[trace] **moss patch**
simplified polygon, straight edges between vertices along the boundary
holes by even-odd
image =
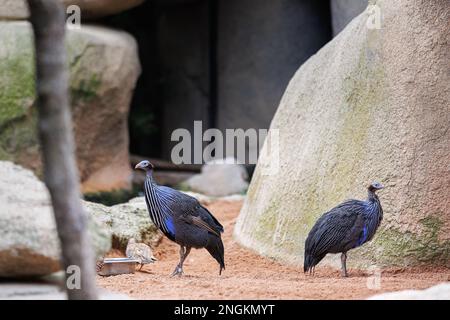
[[[0,57],[0,87],[2,88],[0,91],[0,129],[8,123],[26,115],[33,103],[35,94],[34,77],[34,55],[31,46],[31,37],[29,33],[16,33],[13,39],[2,39],[2,45],[7,52],[7,56]]]
[[[1,45],[0,58],[0,160],[12,161],[31,169],[40,177],[42,173],[39,154],[39,147],[36,124],[37,114],[34,105],[36,97],[35,88],[35,77],[34,52],[31,29],[28,25],[2,23],[0,33]],[[72,99],[72,104],[75,109],[77,105],[91,102],[98,95],[98,91],[101,85],[101,76],[90,71],[83,61],[88,59],[89,48],[94,48],[84,36],[73,32],[69,32],[67,40],[68,59],[70,67],[70,88]]]
[[[87,103],[91,101],[98,96],[97,92],[101,85],[100,78],[97,74],[92,74],[86,79],[75,80],[73,79],[70,86],[71,97],[72,101],[72,105],[76,105],[80,103]]]

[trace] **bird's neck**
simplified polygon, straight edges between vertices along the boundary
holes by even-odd
[[[383,214],[380,201],[377,195],[373,191],[369,191],[368,194],[368,201],[370,205],[372,208],[372,212],[375,212],[382,217]]]
[[[156,186],[156,182],[153,177],[153,172],[151,170],[147,170],[149,171],[146,171],[146,182],[150,187],[154,187]]]
[[[368,201],[371,202],[379,202],[379,198],[378,197],[374,191],[369,190],[368,193]]]

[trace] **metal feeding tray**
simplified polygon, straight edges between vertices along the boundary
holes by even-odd
[[[103,261],[103,265],[98,272],[99,275],[104,276],[109,276],[123,274],[128,274],[135,273],[136,264],[140,262],[134,259],[124,258],[105,258]]]

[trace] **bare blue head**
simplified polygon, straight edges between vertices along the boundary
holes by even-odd
[[[377,182],[373,182],[368,188],[369,191],[372,192],[373,192],[383,189],[384,187],[381,183]]]
[[[153,164],[151,164],[148,160],[144,160],[140,162],[135,166],[135,169],[139,169],[143,170],[147,172],[151,172],[154,168]]]

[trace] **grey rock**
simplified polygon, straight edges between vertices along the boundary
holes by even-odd
[[[0,284],[0,300],[66,300],[67,296],[66,292],[60,286],[46,283],[10,283],[6,284]],[[131,298],[124,294],[116,293],[105,290],[99,290],[99,300],[128,300]]]
[[[32,172],[10,162],[0,161],[0,232],[2,236],[0,243],[0,277],[44,276],[52,273],[60,269],[60,246],[49,195],[45,185],[35,177]],[[88,221],[89,233],[97,255],[100,255],[109,250],[111,246],[111,235],[102,222],[88,215]]]
[[[27,19],[29,15],[28,13],[28,9],[26,5],[26,2],[21,0],[0,0],[0,21],[1,19],[10,20],[22,20]]]
[[[213,162],[208,163],[203,166],[200,174],[195,175],[184,182],[183,185],[190,190],[207,196],[220,197],[242,193],[246,191],[248,187],[248,181],[247,183],[248,176],[244,166],[236,164],[229,164],[226,159],[224,162]]]
[[[450,300],[450,283],[442,283],[424,290],[405,290],[396,292],[384,293],[373,296],[367,299],[370,300]]]
[[[112,236],[113,247],[120,249],[125,250],[129,239],[134,238],[137,242],[141,242],[146,244],[153,248],[155,248],[163,236],[152,222],[148,213],[144,197],[141,197],[132,199],[126,203],[108,207],[97,203],[85,202],[85,206],[91,214],[108,226]]]

